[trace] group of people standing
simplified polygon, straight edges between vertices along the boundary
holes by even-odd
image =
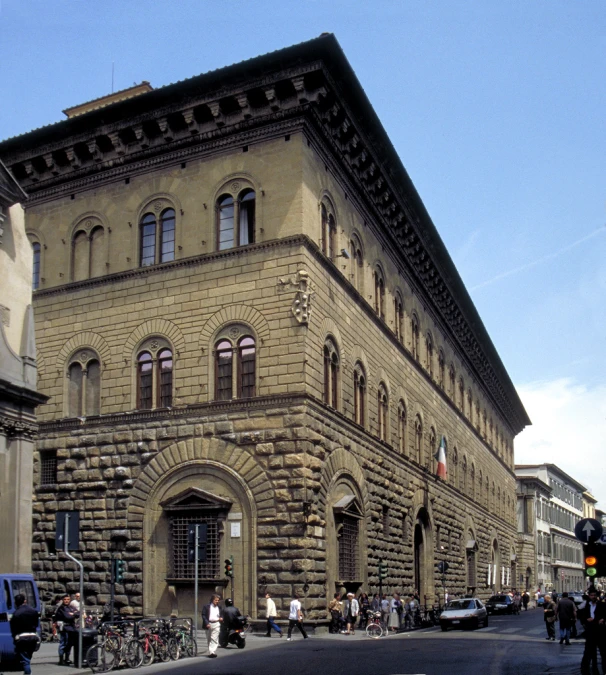
[[[585,647],[581,665],[581,671],[583,675],[599,675],[597,655],[599,651],[602,662],[602,669],[606,667],[606,598],[600,596],[596,588],[591,585],[583,596],[583,601],[577,608],[573,600],[569,597],[567,592],[562,593],[561,597],[555,599],[551,596],[545,594],[543,609],[547,633],[547,640],[555,641],[555,621],[559,622],[560,644],[570,645],[571,631],[575,630],[577,618],[584,629]]]
[[[371,599],[364,591],[356,598],[354,593],[350,592],[343,596],[339,593],[335,593],[328,607],[331,621],[329,628],[330,633],[339,633],[348,635],[355,634],[356,623],[361,631],[365,629],[372,614],[380,613],[382,622],[387,626],[390,631],[395,632],[403,628],[412,627],[412,618],[420,606],[419,593],[416,591],[404,598],[397,592],[390,597],[385,593],[381,596],[377,593]]]

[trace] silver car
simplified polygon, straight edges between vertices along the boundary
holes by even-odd
[[[488,624],[488,614],[486,609],[482,602],[476,598],[464,598],[450,601],[440,615],[439,620],[442,631],[447,631],[449,627],[456,628],[477,628],[481,625],[485,628]]]

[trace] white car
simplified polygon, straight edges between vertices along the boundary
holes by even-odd
[[[485,628],[488,624],[488,614],[486,609],[482,602],[476,598],[463,598],[450,601],[440,615],[439,620],[442,631],[447,631],[449,627],[456,628],[477,628],[481,625]]]

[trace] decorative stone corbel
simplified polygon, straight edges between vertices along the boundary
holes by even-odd
[[[109,132],[108,136],[113,145],[114,149],[118,155],[123,155],[127,151],[122,141],[119,136],[119,132]]]
[[[299,324],[306,325],[309,323],[309,319],[311,312],[311,298],[313,294],[311,282],[307,271],[300,269],[297,273],[297,279],[296,283],[298,286],[292,305],[292,312]]]
[[[210,111],[212,115],[214,120],[218,127],[224,126],[225,123],[220,109],[220,105],[218,101],[214,101],[207,104]]]
[[[164,138],[167,142],[173,141],[173,134],[167,119],[166,117],[162,117],[157,119],[157,123]]]
[[[247,96],[245,93],[234,95],[245,119],[248,119],[252,117],[252,113],[250,107]]]
[[[65,151],[67,158],[70,164],[73,169],[78,169],[81,164],[79,159],[75,152],[73,147],[67,147]]]
[[[273,111],[277,111],[281,108],[278,100],[276,96],[275,89],[274,87],[269,87],[263,90],[269,103],[270,109]]]
[[[92,157],[95,162],[102,162],[102,153],[97,145],[96,140],[90,140],[92,141],[87,141],[86,145],[87,145],[89,151]]]
[[[183,118],[189,130],[192,135],[199,133],[199,126],[195,118],[193,109],[194,108],[182,111]]]

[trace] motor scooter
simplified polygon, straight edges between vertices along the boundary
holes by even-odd
[[[228,630],[227,638],[220,641],[220,646],[225,648],[229,645],[234,645],[239,649],[243,649],[246,645],[245,630],[248,624],[246,617],[242,616],[238,616],[238,622]]]

